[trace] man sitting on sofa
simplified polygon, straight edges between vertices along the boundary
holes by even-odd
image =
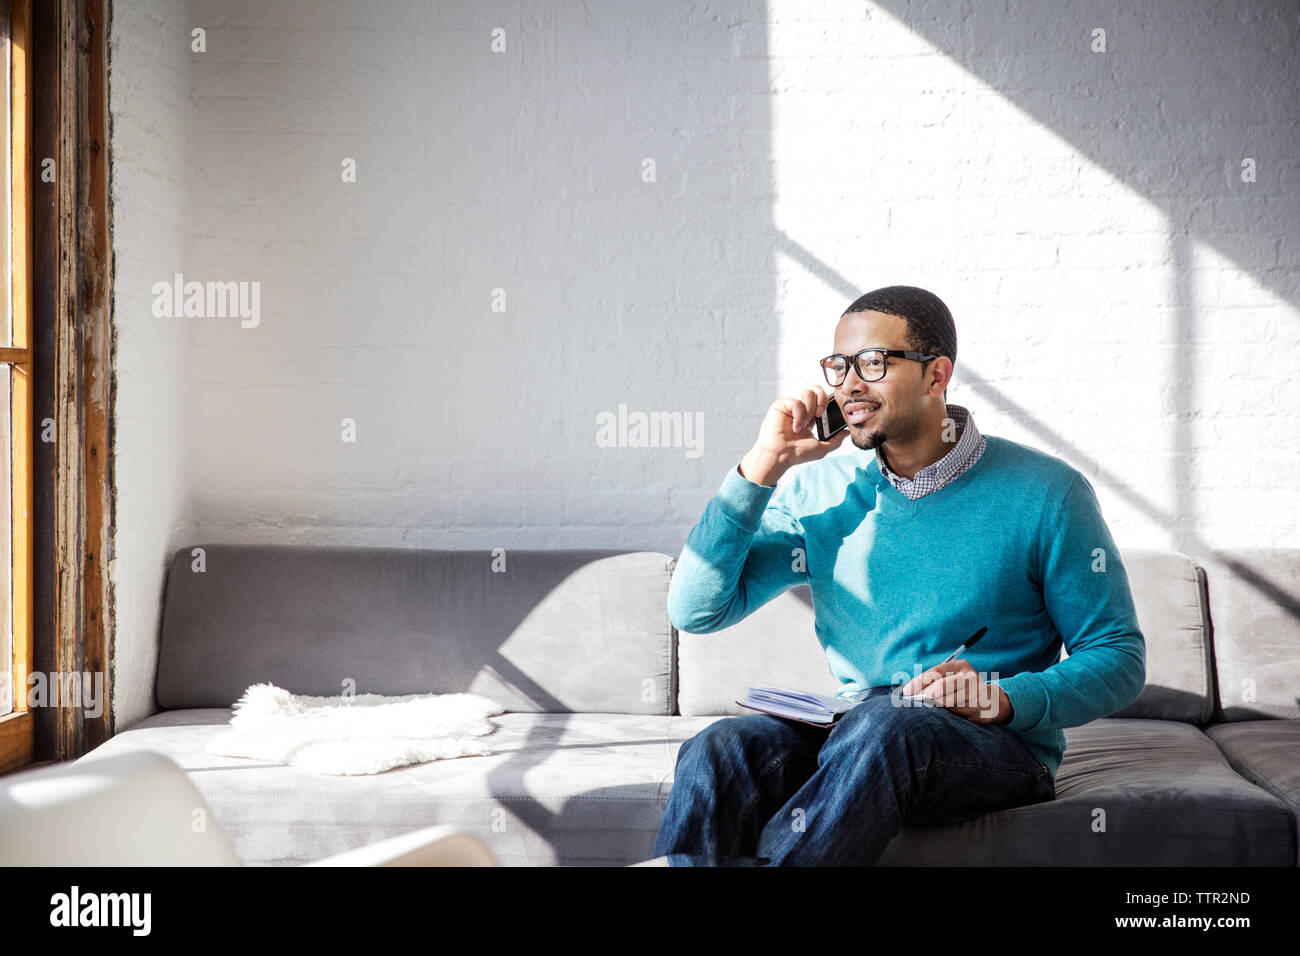
[[[1145,682],[1145,647],[1124,568],[1087,477],[1057,457],[977,429],[967,408],[945,402],[957,352],[952,314],[937,296],[916,287],[894,286],[865,294],[842,315],[823,371],[848,427],[823,443],[811,427],[831,398],[819,388],[771,404],[752,448],[726,477],[685,544],[670,585],[667,612],[680,631],[707,633],[727,628],[792,586],[810,585],[818,637],[843,696],[861,700],[828,729],[760,713],[720,719],[683,743],[654,852],[672,865],[872,865],[905,822],[931,824],[964,821],[998,809],[1051,800],[1066,741],[1063,730],[1118,711],[1137,698]],[[847,438],[875,455],[827,455]],[[982,626],[988,631],[958,659],[940,663]],[[790,467],[810,462],[781,484],[777,481]],[[899,693],[931,699],[911,706]]]

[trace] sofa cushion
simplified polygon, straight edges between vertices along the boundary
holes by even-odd
[[[1206,571],[1220,710],[1215,715],[1215,722],[1300,717],[1300,549],[1228,549],[1211,552],[1198,559]]]
[[[654,715],[509,713],[492,718],[498,728],[487,738],[496,753],[446,759],[360,776],[323,775],[263,761],[207,754],[206,744],[226,727],[230,709],[191,709],[157,713],[109,739],[83,760],[139,748],[160,751],[185,769],[210,809],[212,818],[247,865],[297,865],[430,825],[456,825],[480,837],[503,866],[626,865],[649,858],[667,799],[669,779],[683,735],[673,724],[682,718]]]
[[[355,778],[318,775],[277,764],[206,754],[205,747],[232,715],[228,708],[156,713],[100,745],[93,756],[144,748],[162,752],[188,771],[222,831],[249,865],[295,865],[429,825],[456,824],[480,837],[504,865],[624,865],[649,859],[674,777],[677,754],[683,741],[722,717],[524,713],[500,715],[492,738],[497,754],[443,760]],[[997,812],[966,823],[939,827],[906,826],[883,853],[879,865],[1292,865],[1297,850],[1289,812],[1280,799],[1234,773],[1216,743],[1184,722],[1104,719],[1067,731],[1069,749],[1057,780],[1056,801]],[[1105,832],[1093,831],[1099,808],[1105,811]]]
[[[905,826],[881,857],[880,865],[1179,866],[1293,866],[1296,858],[1296,838],[1287,806],[1276,796],[1236,774],[1212,739],[1185,722],[1103,718],[1066,731],[1068,748],[1057,778],[1055,800],[998,812],[964,823],[934,827]]]
[[[1218,745],[1236,772],[1281,799],[1290,809],[1298,831],[1300,831],[1300,720],[1265,719],[1256,721],[1235,721],[1206,727],[1206,735]],[[1295,865],[1300,865],[1300,856],[1296,856]]]
[[[786,591],[730,628],[706,635],[679,633],[679,712],[684,715],[735,715],[749,712],[735,703],[750,684],[779,684],[831,694],[839,690],[814,629],[814,615],[809,588],[805,585]],[[1176,720],[1199,724],[1209,721],[1213,708],[1211,663],[1201,580],[1194,562],[1182,553],[1154,549],[1120,549],[1140,624],[1147,644],[1147,684],[1139,698],[1115,716]]]
[[[1181,721],[1201,725],[1210,721],[1215,707],[1208,617],[1205,606],[1203,573],[1187,555],[1165,549],[1122,549],[1122,560],[1128,576],[1141,631],[1146,641],[1146,683],[1138,699],[1110,716],[1121,718],[1140,718]],[[1061,659],[1070,656],[1062,647]]]
[[[161,708],[230,707],[251,684],[268,681],[295,693],[328,696],[341,694],[350,678],[355,693],[401,694],[471,692],[493,699],[509,711],[668,714],[673,710],[673,629],[665,608],[673,558],[662,553],[578,550],[444,551],[440,550],[204,545],[200,561],[185,547],[172,560],[165,591],[156,689]]]
[[[737,704],[749,685],[786,686],[833,695],[841,686],[830,671],[825,653],[816,635],[810,587],[804,584],[784,592],[733,626],[711,634],[678,633],[678,710],[684,716],[752,714]]]

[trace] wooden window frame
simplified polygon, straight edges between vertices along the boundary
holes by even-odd
[[[26,254],[24,289],[28,338],[24,367],[32,409],[26,417],[31,467],[23,545],[31,569],[24,582],[29,621],[23,644],[22,679],[15,670],[13,721],[0,720],[0,772],[37,760],[67,760],[93,749],[112,735],[112,645],[113,603],[108,568],[113,532],[112,413],[112,252],[110,235],[107,41],[109,0],[1,0],[13,8],[14,40],[22,29],[22,70],[12,73],[22,84],[24,149],[14,148],[14,194],[15,224],[21,210]],[[44,673],[50,691],[62,675],[103,675],[103,711],[90,717],[83,702],[49,694],[44,706],[27,707],[28,674]],[[37,174],[53,159],[54,182]],[[19,305],[18,272],[15,268],[15,315]]]
[[[30,147],[31,137],[30,0],[0,0],[0,14],[8,31],[6,63],[9,83],[8,143],[9,147],[9,236],[6,244],[11,266],[11,285],[8,295],[11,310],[12,336],[8,347],[0,347],[0,360],[11,368],[11,408],[3,411],[9,416],[11,476],[9,505],[12,520],[11,573],[12,658],[8,663],[12,677],[13,710],[0,718],[0,772],[32,761],[35,751],[35,723],[27,701],[28,676],[33,669],[32,530],[33,450],[32,446],[34,361],[32,347],[31,270],[32,229]]]

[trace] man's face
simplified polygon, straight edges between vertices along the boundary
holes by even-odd
[[[863,382],[851,365],[843,383],[833,390],[835,399],[845,414],[852,442],[860,449],[872,449],[887,441],[906,445],[917,439],[924,425],[924,414],[928,401],[926,383],[934,369],[934,361],[928,364],[892,357],[887,360],[886,377],[875,382]],[[837,326],[834,342],[834,353],[851,356],[865,348],[907,349],[911,347],[906,338],[906,320],[900,317],[869,311],[843,315]],[[863,420],[857,422],[859,408],[869,413]]]

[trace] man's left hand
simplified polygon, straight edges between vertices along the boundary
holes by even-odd
[[[906,696],[919,694],[931,698],[938,704],[976,723],[1007,723],[1011,718],[1013,709],[1009,699],[999,686],[979,681],[979,675],[967,660],[954,660],[937,665],[914,678],[903,686],[901,694]]]

